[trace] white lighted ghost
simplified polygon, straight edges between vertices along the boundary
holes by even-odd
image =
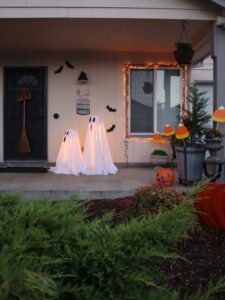
[[[82,169],[82,174],[89,175],[101,175],[116,174],[118,170],[114,164],[111,155],[105,129],[103,122],[99,116],[92,116],[89,120],[86,137],[83,156]]]
[[[77,131],[73,130],[74,129],[70,129],[66,131],[65,131],[61,144],[59,152],[57,157],[56,166],[50,168],[50,171],[57,174],[69,174],[78,175],[81,171],[82,160],[82,156],[79,137]]]

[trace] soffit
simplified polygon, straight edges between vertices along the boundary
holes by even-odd
[[[174,43],[178,41],[180,33],[180,20],[161,20],[107,19],[0,19],[0,51],[15,52],[46,51],[121,51],[144,52],[171,52],[174,48]],[[201,21],[193,20],[188,22],[187,28],[188,38],[192,41],[193,45],[197,45],[203,38],[211,33],[212,23],[209,21]]]

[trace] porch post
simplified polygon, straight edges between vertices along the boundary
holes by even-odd
[[[214,21],[213,28],[213,51],[212,55],[213,59],[213,73],[214,81],[213,86],[214,100],[213,102],[214,110],[220,106],[225,106],[225,24],[221,24],[219,27]],[[218,155],[221,159],[224,158],[225,149],[223,148],[222,150],[218,152]],[[219,129],[224,133],[225,133],[225,123],[220,123],[219,125]],[[223,181],[224,183],[224,176],[225,172],[224,171],[219,181]],[[223,146],[224,144],[224,138],[223,140]]]
[[[214,24],[213,37],[213,58],[214,66],[213,64],[214,70],[214,109],[221,105],[225,106],[225,27],[219,27]]]

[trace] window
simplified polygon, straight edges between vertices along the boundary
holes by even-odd
[[[168,68],[130,67],[127,73],[128,78],[128,92],[127,96],[128,106],[128,116],[127,120],[128,124],[128,134],[135,136],[141,135],[145,136],[157,131],[162,132],[165,125],[169,124],[175,128],[178,122],[176,117],[179,113],[179,106],[181,103],[181,69],[173,68]]]

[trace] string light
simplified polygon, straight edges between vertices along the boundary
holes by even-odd
[[[182,92],[183,90],[182,97],[182,108],[186,110],[187,110],[188,106],[188,84],[189,76],[188,78],[189,69],[188,65],[184,65],[184,68],[182,70]],[[184,114],[185,116],[185,113]]]
[[[146,136],[138,137],[134,137],[129,135],[128,125],[129,123],[129,98],[128,100],[129,92],[129,74],[130,70],[144,70],[148,68],[156,69],[161,68],[179,68],[179,66],[180,65],[169,62],[149,62],[145,64],[134,64],[128,63],[124,65],[123,72],[123,93],[125,101],[124,100],[125,106],[125,134],[124,139],[129,138],[130,141],[140,142],[144,143],[148,143],[152,141],[152,137],[144,137]],[[183,107],[186,107],[187,92],[188,68],[186,64],[182,70],[182,88],[183,92],[182,103]]]

